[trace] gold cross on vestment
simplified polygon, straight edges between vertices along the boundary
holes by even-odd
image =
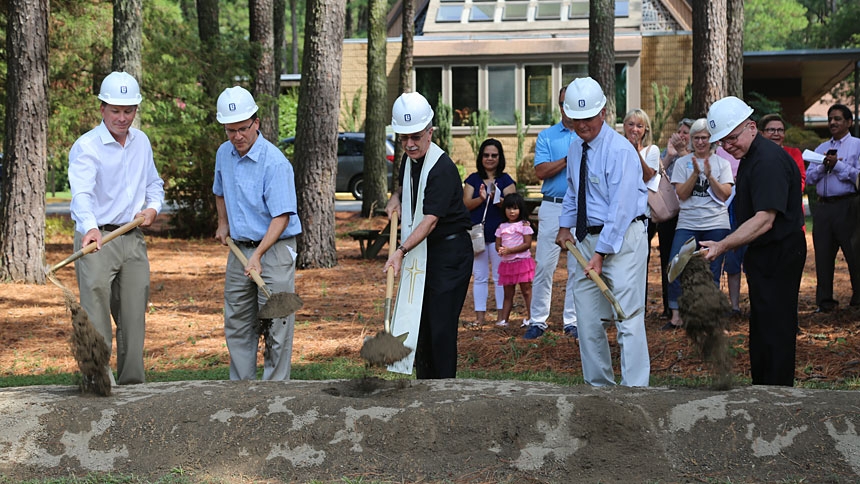
[[[415,279],[419,276],[425,274],[425,271],[418,267],[418,263],[417,258],[412,258],[410,266],[403,269],[409,273],[409,285],[408,290],[409,292],[408,301],[411,305],[413,303],[415,283]]]

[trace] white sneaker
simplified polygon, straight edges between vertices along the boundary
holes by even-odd
[[[524,328],[530,326],[532,322],[530,319],[524,318],[522,321],[521,326],[519,327]]]
[[[498,321],[496,324],[497,327],[507,327],[508,325],[507,321],[505,320],[500,320],[502,321]]]

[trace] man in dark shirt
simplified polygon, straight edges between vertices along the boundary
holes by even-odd
[[[470,215],[463,202],[462,180],[454,163],[432,140],[432,109],[424,97],[417,93],[405,93],[396,100],[393,108],[392,125],[405,151],[400,170],[401,191],[393,193],[385,209],[389,216],[396,211],[402,218],[401,244],[385,264],[384,271],[392,267],[397,275],[402,267],[409,272],[409,278],[404,274],[398,294],[393,333],[398,334],[397,325],[399,317],[409,318],[404,313],[411,310],[409,305],[415,294],[406,294],[404,288],[411,285],[417,279],[423,277],[423,301],[420,306],[420,323],[414,357],[417,379],[456,377],[458,322],[467,292],[473,264],[473,252],[468,230],[471,226]],[[412,373],[409,365],[402,371]],[[410,338],[405,344],[410,347]]]
[[[801,206],[800,173],[795,161],[780,147],[758,133],[756,125],[749,117],[754,110],[737,97],[726,97],[714,103],[707,114],[712,143],[719,142],[728,153],[740,160],[737,176],[735,204],[739,227],[722,241],[704,241],[699,244],[708,249],[705,259],[712,260],[729,250],[748,243],[748,248],[744,259],[750,296],[750,333],[749,340],[752,384],[794,386],[798,294],[807,251]]]

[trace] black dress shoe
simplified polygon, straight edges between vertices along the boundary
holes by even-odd
[[[680,329],[682,328],[682,326],[674,324],[670,321],[660,328],[664,331]]]

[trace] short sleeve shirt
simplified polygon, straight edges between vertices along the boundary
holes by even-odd
[[[803,224],[799,170],[791,156],[775,143],[764,138],[761,134],[757,134],[745,156],[741,159],[738,170],[735,202],[736,214],[741,225],[760,211],[775,210],[776,214],[772,229],[755,239],[750,245],[759,246],[782,240],[796,231],[800,231]]]

